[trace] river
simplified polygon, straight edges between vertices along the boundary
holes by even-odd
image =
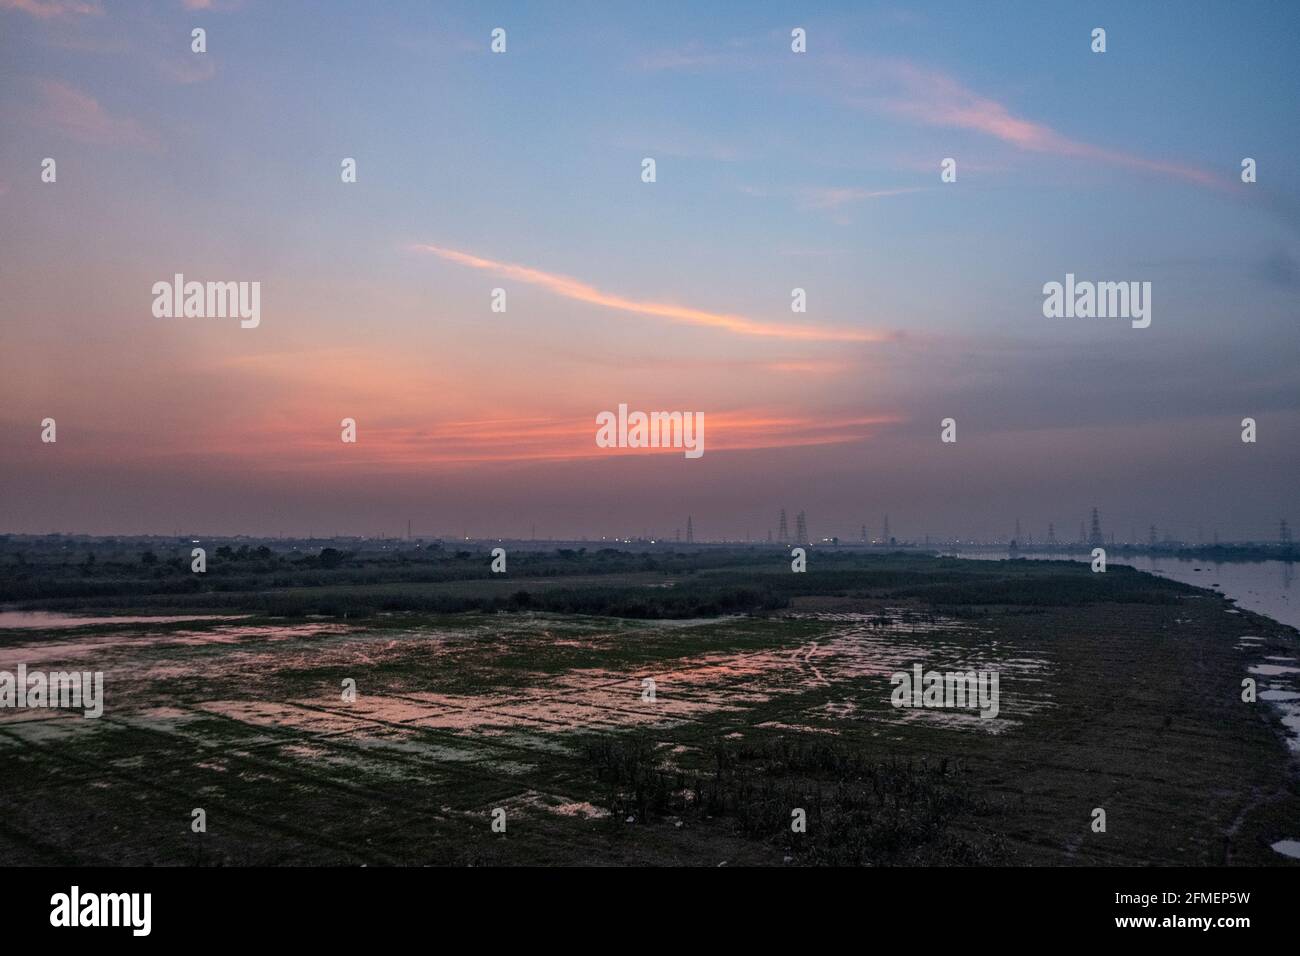
[[[1264,615],[1284,624],[1300,629],[1300,600],[1293,586],[1296,578],[1295,564],[1274,560],[1251,562],[1220,562],[1144,556],[1110,560],[1110,564],[1127,564],[1142,570],[1195,586],[1213,589],[1233,599],[1239,607]],[[1092,559],[1086,554],[1071,555],[1058,553],[1020,552],[1019,557],[1038,560],[1075,560],[1087,563]],[[1007,554],[992,552],[952,552],[956,557],[981,560],[1007,560]]]

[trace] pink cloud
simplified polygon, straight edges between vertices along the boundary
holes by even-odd
[[[198,11],[224,12],[236,10],[243,6],[244,0],[182,0],[184,6],[187,10]]]
[[[366,441],[349,450],[345,468],[363,464],[393,468],[423,469],[435,465],[470,465],[478,463],[560,461],[643,455],[681,456],[680,448],[601,448],[595,445],[595,413],[558,418],[540,418],[530,415],[412,423],[394,420],[373,422],[366,427]],[[894,412],[844,414],[822,413],[801,415],[763,408],[737,408],[705,412],[708,453],[864,443],[904,419]],[[253,428],[242,422],[237,430],[207,429],[192,451],[232,458],[245,468],[319,472],[339,466],[339,436],[332,420],[326,426],[320,421],[276,417],[257,422]]]
[[[181,60],[176,59],[160,61],[158,68],[166,78],[178,84],[185,85],[202,82],[212,79],[217,73],[216,62],[214,58],[210,56],[192,57]]]
[[[814,209],[835,209],[855,203],[897,196],[923,191],[929,187],[912,187],[872,190],[857,188],[831,188],[817,187],[803,190],[802,194],[806,207]]]
[[[674,322],[716,328],[737,334],[809,341],[878,342],[890,340],[895,337],[883,332],[799,325],[795,326],[761,322],[744,316],[648,300],[636,300],[601,290],[577,279],[524,266],[487,259],[451,249],[427,244],[413,246],[416,251],[431,253],[443,259],[460,265],[491,272],[518,281],[541,287],[563,297],[623,312],[667,319]]]
[[[882,189],[868,189],[857,187],[809,187],[775,190],[770,188],[741,184],[735,188],[743,194],[762,199],[797,196],[802,208],[817,210],[836,210],[847,205],[924,191],[932,187],[901,187]]]
[[[976,93],[944,73],[922,68],[906,61],[882,60],[867,63],[841,58],[837,61],[838,71],[852,82],[871,92],[855,101],[874,110],[883,110],[924,125],[968,130],[993,137],[1024,151],[1081,158],[1175,177],[1201,185],[1216,186],[1221,182],[1209,172],[1189,165],[1152,159],[1072,139],[1049,126],[1014,114],[1007,106],[993,99]]]
[[[133,119],[113,116],[94,98],[61,81],[53,80],[37,81],[37,103],[30,117],[37,125],[51,126],[73,139],[85,143],[105,145],[122,145],[156,149],[158,143],[156,137]]]
[[[72,16],[93,15],[102,15],[104,11],[97,0],[0,0],[0,9],[22,12],[38,19],[53,19]]]

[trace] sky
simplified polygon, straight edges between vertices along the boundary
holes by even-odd
[[[1184,540],[1276,539],[1279,518],[1300,519],[1300,324],[1300,9],[1294,3],[520,3],[0,0],[0,533],[404,534],[537,537],[673,536],[691,515],[697,539],[765,539],[781,509],[806,512],[811,536],[878,537],[886,513],[895,537],[1007,537],[1015,528],[1073,539],[1092,506],[1119,541],[1157,529]],[[597,446],[596,415],[619,407],[704,414],[705,454]],[[1077,280],[1151,283],[1151,326],[1137,329],[1126,318],[1044,317],[1044,284]],[[260,282],[260,324],[244,329],[237,317],[155,317],[153,284],[186,280]],[[1256,419],[1257,441],[1240,440],[1245,417]],[[206,30],[206,53],[191,51],[193,29]],[[341,441],[343,418],[356,420],[356,442]],[[1255,159],[1257,182],[1241,182],[1245,157]],[[941,441],[943,419],[956,420],[956,442]],[[343,159],[356,160],[356,182],[342,182]],[[807,312],[792,312],[793,289],[805,290]],[[1095,27],[1106,29],[1106,52],[1092,52]],[[956,160],[956,181],[941,181],[943,159]],[[806,53],[791,50],[793,29],[805,30]],[[505,52],[491,51],[493,29],[505,30]]]

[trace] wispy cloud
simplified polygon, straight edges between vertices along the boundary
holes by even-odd
[[[89,15],[102,15],[104,11],[98,0],[0,0],[0,10],[9,10],[22,12],[38,19],[46,20]]]
[[[738,64],[742,58],[735,54],[712,52],[675,51],[668,50],[645,55],[638,58],[635,63],[638,68],[649,72],[709,70],[722,66],[730,66]]]
[[[717,312],[669,303],[634,299],[606,292],[572,277],[514,264],[491,260],[456,250],[428,244],[417,244],[412,248],[460,265],[483,270],[543,288],[562,297],[623,312],[666,319],[673,322],[720,329],[736,334],[808,341],[873,342],[889,341],[897,336],[885,332],[767,323],[736,314]]]
[[[172,59],[160,60],[158,64],[159,72],[169,80],[181,85],[188,85],[213,79],[217,72],[216,61],[210,54],[198,57],[191,56],[185,59]]]
[[[544,418],[529,415],[451,420],[414,425],[401,422],[378,422],[360,417],[364,438],[340,457],[339,433],[334,423],[291,421],[278,417],[261,422],[250,432],[245,423],[238,434],[209,431],[203,435],[201,447],[205,453],[259,463],[262,468],[318,472],[331,467],[365,465],[392,468],[506,462],[549,462],[645,455],[680,457],[680,448],[599,448],[595,443],[595,412],[590,415]],[[867,441],[902,418],[892,413],[846,415],[793,414],[758,408],[705,411],[707,453],[846,444]]]
[[[995,99],[976,93],[945,73],[897,59],[867,60],[837,56],[831,59],[838,74],[856,89],[849,100],[860,107],[887,112],[917,123],[946,128],[965,129],[996,138],[1023,151],[1095,160],[1103,163],[1167,175],[1205,186],[1221,185],[1221,181],[1210,172],[1190,165],[1155,159],[1070,138],[1047,125],[1022,117]]]
[[[1157,159],[1072,138],[1046,124],[1021,116],[994,98],[977,93],[948,74],[899,58],[865,57],[828,53],[818,59],[829,65],[834,81],[817,83],[818,90],[832,90],[854,107],[888,113],[924,125],[968,130],[996,138],[1023,151],[1078,158],[1173,177],[1204,186],[1224,187],[1228,181],[1192,164]],[[744,41],[733,41],[731,48],[695,44],[679,50],[657,53],[638,62],[644,70],[699,72],[723,69],[734,71],[740,61],[753,65],[754,56],[741,54]]]
[[[807,208],[818,209],[837,209],[852,204],[924,191],[930,187],[913,187],[873,190],[858,188],[815,187],[801,190],[802,200]]]
[[[244,0],[182,0],[183,5],[187,10],[219,12],[235,10],[243,6]]]
[[[777,188],[740,184],[735,187],[741,193],[759,199],[789,201],[799,210],[825,213],[831,221],[840,225],[848,225],[852,222],[847,210],[855,205],[929,190],[936,187],[900,187],[880,189],[871,189],[860,187],[797,186]]]
[[[676,49],[665,49],[638,56],[633,63],[635,68],[648,72],[702,72],[725,68],[729,70],[752,69],[766,60],[754,49],[756,38],[733,38],[720,45],[708,44],[696,41]]]
[[[882,189],[869,189],[858,187],[824,187],[818,186],[778,188],[740,184],[735,187],[739,192],[752,197],[765,199],[794,197],[798,199],[800,206],[805,209],[834,210],[851,204],[924,191],[933,187],[902,187]]]
[[[35,125],[54,128],[71,138],[81,142],[99,145],[123,145],[155,149],[158,144],[157,137],[132,118],[113,116],[93,97],[64,82],[56,80],[41,80],[36,82],[36,98],[34,109],[26,115],[26,119]]]

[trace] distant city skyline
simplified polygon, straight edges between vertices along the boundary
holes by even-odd
[[[697,537],[694,531],[694,515],[687,515],[685,537],[680,526],[669,532],[604,532],[597,534],[538,534],[534,523],[523,533],[479,533],[466,528],[458,532],[417,526],[414,519],[407,519],[405,531],[380,529],[363,532],[341,532],[315,529],[250,532],[176,528],[169,531],[93,532],[56,530],[35,532],[0,531],[0,537],[11,535],[188,538],[195,536],[309,540],[337,540],[350,538],[385,541],[482,541],[505,540],[518,542],[561,543],[577,541],[667,544],[761,544],[789,547],[804,543],[820,544],[832,541],[846,547],[896,544],[911,547],[939,547],[961,542],[989,546],[1018,544],[1025,551],[1117,545],[1147,547],[1253,544],[1293,546],[1289,520],[1280,518],[1271,535],[1225,538],[1216,527],[1207,534],[1202,526],[1189,536],[1172,527],[1148,526],[1140,532],[1133,526],[1124,534],[1103,530],[1086,531],[1081,522],[1079,534],[1065,540],[1056,535],[1052,521],[1039,535],[1016,519],[1014,532],[981,537],[934,529],[901,535],[892,533],[887,523],[875,534],[865,525],[859,525],[860,535],[829,530],[813,533],[807,529],[805,513],[801,511],[795,533],[782,530],[780,513],[776,528],[768,527],[757,533],[747,528],[744,533]]]
[[[760,542],[805,511],[809,536],[879,534],[884,513],[899,540],[946,535],[991,540],[1015,528],[1067,542],[1098,507],[1104,533],[1276,541],[1280,519],[1300,514],[1300,228],[1299,19],[1289,3],[1091,4],[1076,11],[1037,3],[821,4],[805,12],[774,1],[720,6],[391,4],[359,16],[345,3],[129,4],[0,1],[0,219],[0,533],[370,533],[463,528],[482,538],[664,534]],[[1149,328],[1112,318],[1045,318],[1043,285],[1067,278],[1151,284]],[[597,415],[622,406],[702,415],[705,452],[597,446]],[[260,320],[155,316],[151,288],[175,277],[260,284]],[[495,27],[508,30],[507,53],[489,51]],[[807,53],[791,52],[791,28],[806,29]],[[1107,29],[1108,51],[1092,53],[1090,31]],[[207,30],[207,52],[191,52],[192,28]],[[1240,181],[1244,157],[1257,162],[1258,182]],[[41,442],[45,419],[57,420],[57,443]],[[940,180],[943,159],[956,159],[956,182]],[[1241,441],[1243,418],[1256,420],[1257,441]],[[57,181],[42,181],[44,159],[57,159]],[[340,441],[342,421],[355,421],[356,442]],[[939,440],[946,419],[956,420],[956,442]]]

